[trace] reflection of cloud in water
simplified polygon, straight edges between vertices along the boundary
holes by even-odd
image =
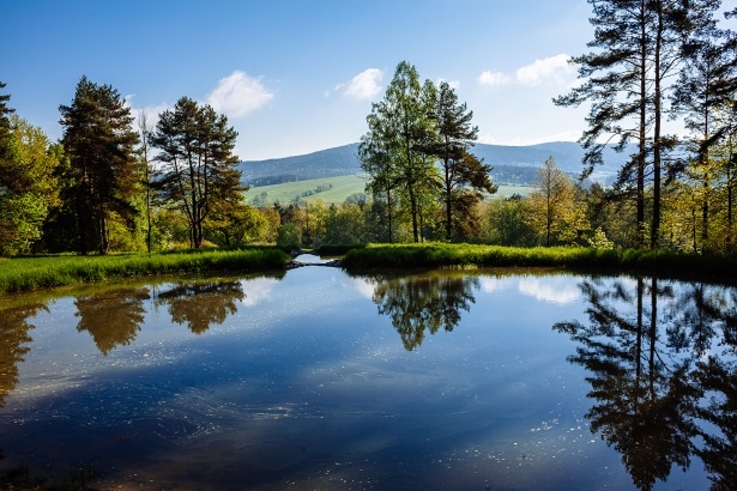
[[[480,280],[480,286],[481,290],[487,293],[493,293],[501,291],[508,287],[508,282],[501,279],[488,277],[482,277]]]
[[[273,290],[280,280],[272,278],[267,278],[263,277],[250,280],[242,280],[242,284],[245,297],[241,302],[244,306],[251,307],[265,300],[268,300]]]
[[[561,305],[565,305],[576,301],[579,297],[580,293],[577,288],[564,278],[548,278],[544,279],[536,278],[523,278],[519,280],[519,291],[538,300]]]
[[[362,296],[369,299],[372,299],[374,294],[375,288],[375,282],[368,279],[362,278],[351,278],[351,284],[359,293]]]

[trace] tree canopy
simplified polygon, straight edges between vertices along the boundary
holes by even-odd
[[[137,211],[131,202],[139,179],[135,148],[139,141],[137,133],[133,131],[131,111],[117,90],[109,85],[98,85],[83,76],[77,85],[74,97],[69,106],[61,105],[59,109],[62,117],[60,123],[63,128],[63,144],[70,161],[67,177],[70,181],[67,199],[73,204],[72,213],[76,219],[76,230],[78,237],[78,250],[84,254],[93,249],[106,254],[110,249],[109,223],[114,215],[130,222]]]
[[[217,114],[210,105],[201,105],[189,98],[181,97],[172,110],[163,111],[149,142],[160,151],[156,158],[163,165],[157,183],[163,202],[177,207],[184,212],[189,224],[191,245],[199,249],[204,239],[204,222],[216,202],[241,200],[240,172],[235,168],[239,161],[233,153],[238,132],[228,125],[227,116]]]

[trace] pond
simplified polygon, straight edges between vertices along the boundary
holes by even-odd
[[[115,489],[188,490],[293,489],[446,489],[499,490],[640,489],[726,489],[737,480],[737,361],[737,290],[730,287],[647,278],[590,276],[528,271],[433,272],[352,276],[337,268],[308,266],[277,275],[136,281],[0,298],[0,468],[6,471],[24,463],[38,472],[59,472],[81,463],[95,467],[100,485]]]

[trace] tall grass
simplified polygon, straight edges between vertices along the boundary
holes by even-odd
[[[224,251],[220,250],[194,251],[170,253],[100,256],[59,256],[0,259],[0,293],[24,291],[72,284],[149,275],[180,273],[201,273],[213,271],[224,272],[252,272],[284,269],[285,264],[289,257],[284,251],[276,248],[248,248],[250,249]]]
[[[730,256],[719,256],[684,254],[663,250],[601,250],[571,247],[533,248],[520,248],[464,244],[451,244],[432,243],[426,244],[382,245],[371,244],[365,247],[349,250],[343,260],[343,265],[346,269],[355,271],[365,269],[418,267],[422,268],[475,266],[480,267],[555,267],[594,270],[609,272],[647,273],[673,277],[694,278],[709,277],[722,280],[737,280],[737,258]]]

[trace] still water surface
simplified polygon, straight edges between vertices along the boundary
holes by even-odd
[[[83,461],[101,470],[102,484],[120,489],[185,490],[296,489],[469,489],[473,490],[670,489],[729,489],[737,480],[737,416],[737,289],[719,286],[627,277],[596,278],[561,274],[436,272],[404,275],[350,276],[335,267],[304,267],[279,276],[171,280],[159,284],[133,282],[75,290],[53,297],[29,295],[0,299],[0,446],[5,456],[0,469],[27,462],[35,469],[55,471]]]

